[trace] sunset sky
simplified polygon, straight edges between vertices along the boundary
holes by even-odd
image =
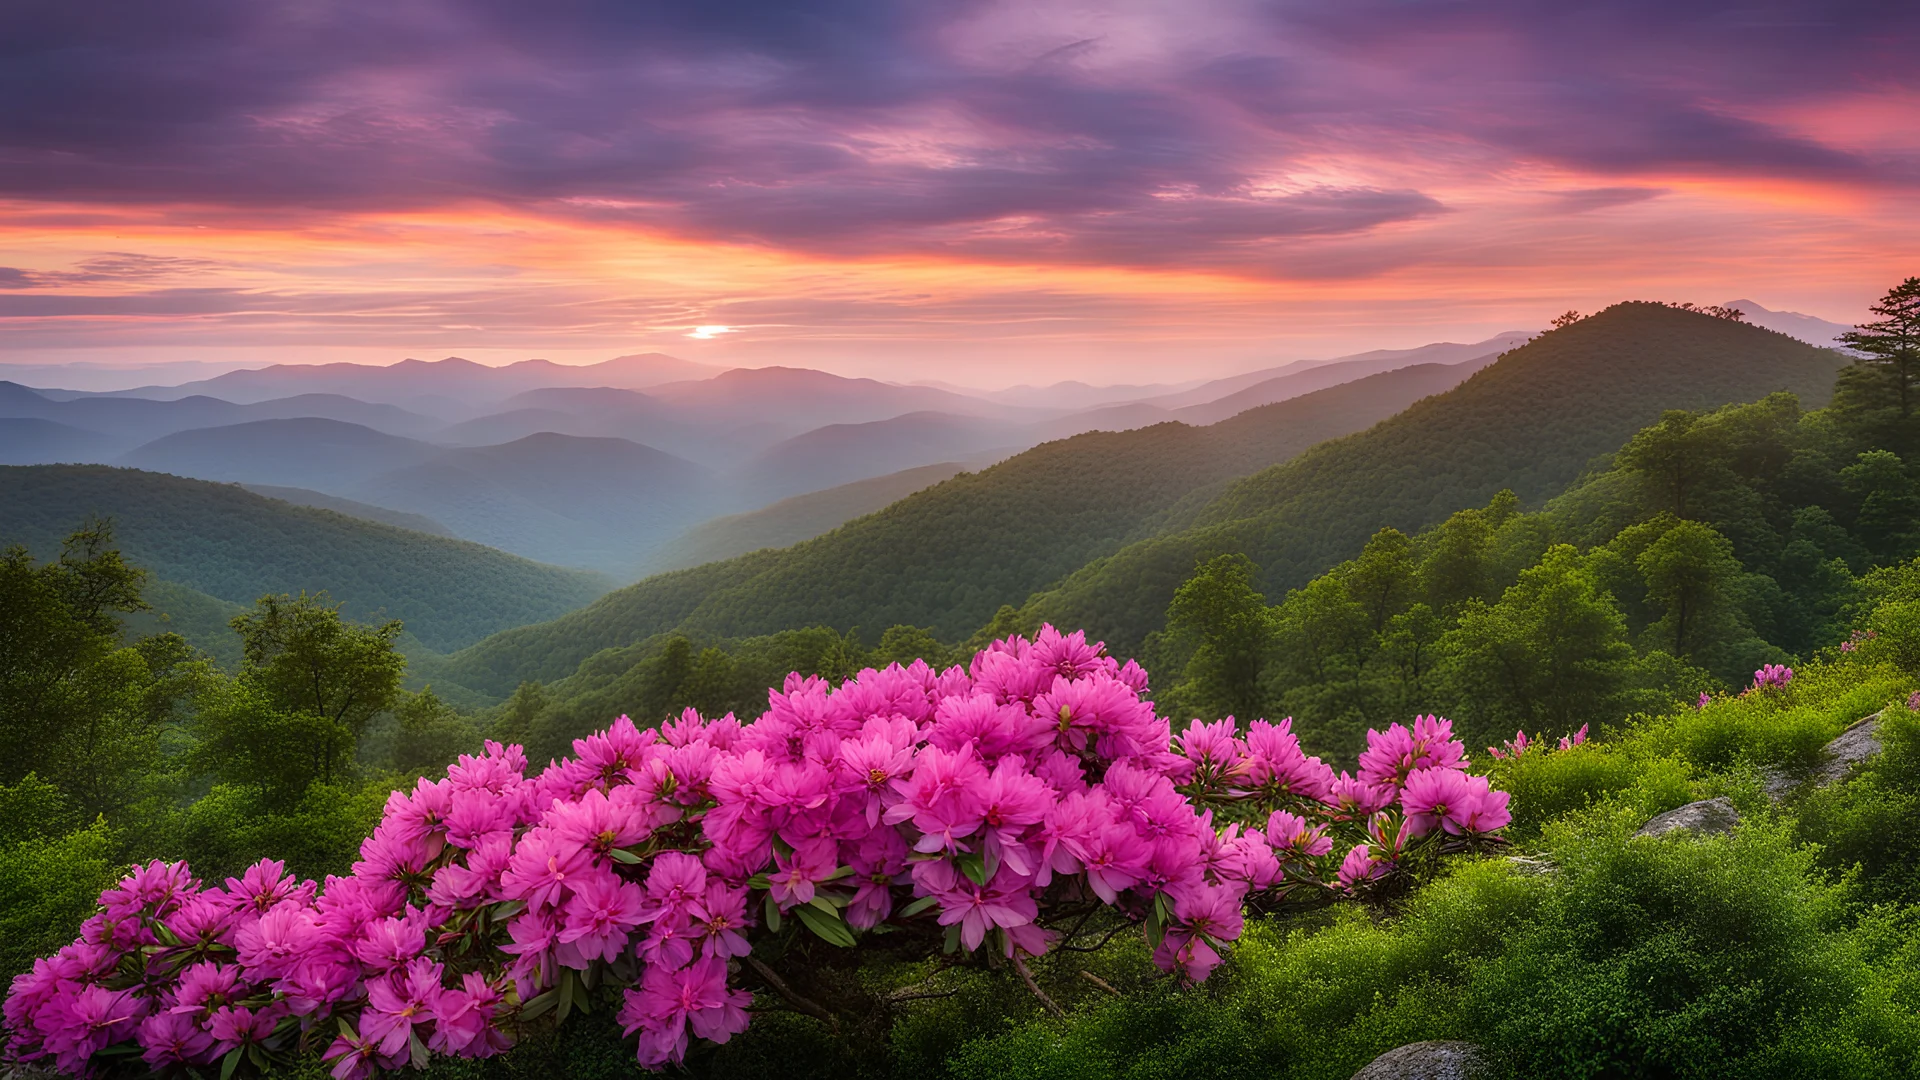
[[[1739,298],[1850,323],[1890,284],[1920,271],[1920,4],[1834,0],[1716,4],[1643,0],[983,3],[954,0],[686,0],[13,0],[0,8],[0,363],[395,361],[405,356],[586,362],[651,350],[727,365],[804,364],[850,374],[995,385],[1066,378],[1175,381],[1308,357],[1543,327],[1554,314],[1630,298],[1719,302]]]

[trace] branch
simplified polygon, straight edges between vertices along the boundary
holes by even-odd
[[[1090,971],[1083,969],[1079,974],[1083,978],[1115,997],[1122,997],[1122,993],[1109,983]]]
[[[827,1024],[835,1035],[839,1035],[839,1025],[836,1017],[819,1004],[797,993],[774,971],[758,958],[748,955],[744,960],[770,987],[798,1011],[818,1019]]]
[[[1098,951],[1103,948],[1119,933],[1132,927],[1132,923],[1123,923],[1108,931],[1099,941],[1089,946],[1081,946],[1061,944],[1055,947],[1055,951],[1061,951],[1089,953]]]
[[[884,1000],[890,1005],[921,1000],[929,1000],[949,998],[958,995],[959,991],[948,991],[902,994],[891,995]]]
[[[1046,1008],[1057,1016],[1064,1018],[1068,1014],[1039,987],[1020,953],[1015,950],[1012,960],[1012,964],[1027,987]]]

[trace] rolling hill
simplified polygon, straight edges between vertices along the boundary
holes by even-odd
[[[1251,408],[1286,400],[1370,375],[1409,367],[1402,353],[1384,357],[1332,363],[1262,381],[1214,400],[1176,409],[1169,418],[1195,425],[1213,424]],[[1476,371],[1494,362],[1503,351],[1525,343],[1525,335],[1512,335],[1515,339],[1474,357],[1463,359],[1442,359],[1423,362],[1446,367],[1462,382]],[[1406,352],[1445,355],[1438,346]]]
[[[754,511],[717,518],[694,527],[661,548],[648,564],[649,573],[664,572],[731,558],[762,549],[786,547],[828,532],[851,520],[875,512],[907,496],[951,478],[966,468],[962,463],[948,462],[916,467],[784,499]]]
[[[1341,356],[1326,360],[1304,360],[1209,381],[1188,389],[1138,400],[1162,409],[1174,410],[1212,403],[1272,380],[1336,367],[1352,378],[1420,364],[1453,364],[1489,355],[1495,355],[1523,344],[1533,335],[1524,331],[1508,331],[1479,342],[1469,343],[1440,342],[1407,349],[1383,349]]]
[[[425,516],[353,500],[303,488],[266,485],[244,484],[246,489],[260,495],[301,506],[329,510],[346,515],[431,535],[452,537],[456,535],[444,525]]]
[[[31,417],[0,417],[0,465],[25,465],[59,463],[79,463],[97,461],[112,452],[113,441],[101,433],[50,420]]]
[[[755,505],[885,475],[899,470],[970,457],[1000,446],[1016,452],[1042,440],[1030,433],[1031,426],[987,419],[934,412],[920,412],[858,424],[830,424],[783,441],[762,452],[743,469],[738,481],[746,500]]]
[[[413,532],[324,510],[296,506],[231,486],[110,466],[0,467],[0,544],[24,543],[41,559],[57,553],[60,540],[90,514],[112,517],[119,546],[129,561],[151,571],[156,578],[229,604],[250,606],[261,594],[326,590],[356,619],[398,618],[428,648],[448,652],[504,629],[551,618],[587,603],[605,591],[608,583],[599,575],[540,564],[476,544]]]
[[[1301,452],[1316,443],[1366,427],[1457,381],[1442,365],[1422,365],[1374,376],[1252,411],[1204,429],[1171,422],[1129,432],[1093,432],[1036,447],[982,471],[955,477],[807,542],[649,578],[549,624],[504,633],[448,658],[447,671],[460,684],[504,695],[523,679],[551,680],[567,675],[592,653],[682,626],[713,634],[746,635],[808,625],[858,626],[873,635],[898,622],[929,627],[948,639],[967,636],[1003,604],[1023,602],[1030,594],[1138,537],[1155,533],[1166,515],[1199,510],[1205,490]]]
[[[626,440],[540,433],[501,445],[439,451],[427,460],[374,476],[346,490],[355,500],[426,515],[452,529],[456,535],[541,561],[596,569],[631,580],[654,547],[727,507],[716,492],[715,477],[706,469],[653,448]]]
[[[16,384],[0,382],[0,418],[36,418],[94,432],[103,439],[100,462],[172,433],[265,420],[313,417],[360,425],[388,435],[421,435],[442,425],[438,421],[388,405],[373,404],[333,394],[309,394],[244,405],[205,396],[191,396],[165,401],[105,396],[80,396],[61,400]]]
[[[1534,507],[1571,484],[1595,456],[1609,453],[1668,409],[1706,409],[1789,389],[1810,407],[1825,403],[1844,356],[1765,329],[1650,303],[1625,303],[1541,337],[1480,372],[1451,392],[1421,403],[1370,431],[1331,442],[1297,458],[1238,481],[1201,509],[1185,527],[1139,541],[1083,569],[1026,604],[1024,617],[1085,628],[1124,652],[1137,649],[1145,635],[1160,625],[1173,592],[1203,555],[1242,551],[1263,568],[1265,591],[1274,598],[1360,550],[1369,536],[1386,525],[1411,532],[1509,488]]]
[[[208,480],[310,488],[341,493],[381,473],[425,461],[440,452],[436,447],[414,440],[388,435],[360,425],[314,417],[257,421],[178,432],[152,441],[122,456],[115,464]]]

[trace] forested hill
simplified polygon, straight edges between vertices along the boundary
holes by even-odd
[[[1669,409],[1702,410],[1791,390],[1808,409],[1825,403],[1845,356],[1750,325],[1651,303],[1625,303],[1537,338],[1448,393],[1421,403],[1370,431],[1328,443],[1298,458],[1238,481],[1200,512],[1190,527],[1143,540],[1087,567],[1026,605],[1022,619],[1082,627],[1120,651],[1132,652],[1160,623],[1176,588],[1202,558],[1228,552],[1243,552],[1263,568],[1262,588],[1275,598],[1360,550],[1374,532],[1387,525],[1411,532],[1510,488],[1528,505],[1536,505],[1572,484],[1596,456],[1610,452]]]
[[[1206,428],[1171,423],[1125,432],[1093,432],[1040,446],[977,473],[962,474],[808,542],[650,578],[550,624],[525,627],[488,640],[451,658],[445,675],[464,685],[505,695],[523,679],[562,679],[594,653],[679,627],[726,636],[747,636],[806,626],[858,627],[871,637],[896,624],[929,626],[946,639],[963,638],[990,619],[1002,604],[1015,604],[1085,564],[1165,525],[1168,515],[1205,504],[1195,493],[1292,456],[1323,440],[1358,431],[1458,382],[1459,372],[1443,365],[1422,365],[1381,374],[1253,410]]]
[[[89,514],[112,518],[117,545],[132,564],[151,570],[156,578],[227,602],[249,606],[262,594],[326,590],[356,620],[398,619],[428,648],[449,652],[502,630],[550,618],[588,603],[605,591],[605,579],[590,573],[543,565],[474,543],[418,533],[333,512],[262,497],[240,487],[121,468],[50,465],[0,468],[0,544],[24,543],[42,560],[57,554],[60,542]]]

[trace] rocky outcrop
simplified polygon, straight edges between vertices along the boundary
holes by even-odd
[[[1791,771],[1777,768],[1765,770],[1762,779],[1764,792],[1775,801],[1779,801],[1804,788],[1825,786],[1846,778],[1855,768],[1880,752],[1882,745],[1876,733],[1882,713],[1875,713],[1857,721],[1824,747],[1818,764],[1808,771]]]
[[[1455,1041],[1427,1041],[1402,1046],[1386,1052],[1354,1074],[1353,1080],[1471,1080],[1488,1074],[1487,1062],[1479,1048],[1470,1043]]]
[[[1856,767],[1879,753],[1882,748],[1877,732],[1881,714],[1876,713],[1856,722],[1828,744],[1824,749],[1821,762],[1813,771],[1810,781],[1818,787],[1843,779]]]
[[[1656,837],[1680,830],[1685,830],[1702,835],[1730,832],[1740,819],[1739,814],[1727,797],[1718,797],[1688,804],[1666,812],[1652,819],[1635,834],[1641,837]]]

